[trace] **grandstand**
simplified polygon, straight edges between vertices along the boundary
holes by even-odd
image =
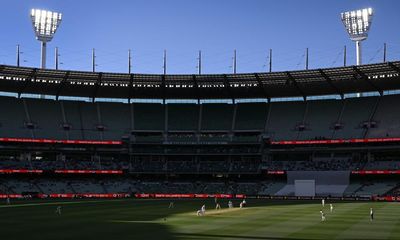
[[[9,93],[0,98],[0,107],[8,110],[0,112],[0,171],[7,173],[0,176],[2,194],[39,194],[176,193],[270,195],[294,195],[294,186],[285,179],[293,174],[329,172],[348,172],[347,183],[324,182],[316,186],[318,196],[374,196],[398,193],[396,172],[399,168],[397,146],[400,141],[400,124],[395,102],[400,101],[400,94],[395,90],[400,89],[400,61],[368,65],[300,71],[244,74],[204,75],[152,75],[101,73],[40,69],[0,65],[0,91]],[[379,175],[379,181],[371,181],[370,176]],[[360,92],[367,92],[361,97],[355,96]],[[40,95],[46,98],[34,98]]]

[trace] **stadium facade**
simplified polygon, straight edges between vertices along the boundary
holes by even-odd
[[[395,196],[399,194],[400,118],[397,103],[400,99],[400,62],[387,62],[378,64],[298,71],[263,73],[205,75],[162,75],[85,72],[30,68],[0,65],[0,91],[9,94],[0,98],[0,154],[2,160],[0,164],[0,196],[62,196],[112,196],[126,196],[146,194],[234,194],[253,196],[295,196],[294,179],[315,179],[316,196]],[[47,96],[44,98],[33,98],[28,96]],[[358,93],[364,93],[362,97],[355,97]]]

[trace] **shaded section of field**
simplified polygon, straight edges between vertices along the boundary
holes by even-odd
[[[171,209],[167,208],[170,200],[143,200],[127,199],[125,200],[88,200],[54,201],[42,202],[38,201],[22,202],[14,202],[9,207],[0,202],[0,230],[2,239],[118,239],[232,239],[236,240],[243,239],[400,239],[400,204],[392,203],[359,202],[351,203],[334,203],[334,212],[330,213],[327,206],[324,210],[327,214],[327,222],[321,222],[319,211],[321,207],[319,202],[252,200],[248,200],[248,208],[241,209],[237,208],[232,209],[224,208],[220,210],[213,210],[215,204],[213,199],[189,200],[175,200],[175,207]],[[196,212],[204,203],[207,207],[206,216],[196,216]],[[369,207],[375,208],[376,218],[372,223],[369,219]],[[55,215],[55,210],[58,205],[62,206],[62,216]],[[226,206],[227,200],[221,200],[221,206]]]

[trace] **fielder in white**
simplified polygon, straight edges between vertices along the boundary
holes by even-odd
[[[56,209],[55,213],[58,215],[61,215],[62,211],[61,205],[60,207],[59,205]]]
[[[325,214],[322,210],[320,212],[321,216],[321,220],[323,223],[326,219]]]

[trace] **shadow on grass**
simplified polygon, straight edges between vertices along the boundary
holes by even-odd
[[[178,233],[174,235],[181,237],[183,239],[192,239],[190,238],[200,239],[204,238],[205,239],[218,239],[223,238],[242,239],[251,239],[270,240],[274,239],[283,240],[296,240],[296,238],[287,238],[275,237],[271,237],[265,236],[267,237],[253,236],[238,235],[218,234],[211,234],[191,233]]]

